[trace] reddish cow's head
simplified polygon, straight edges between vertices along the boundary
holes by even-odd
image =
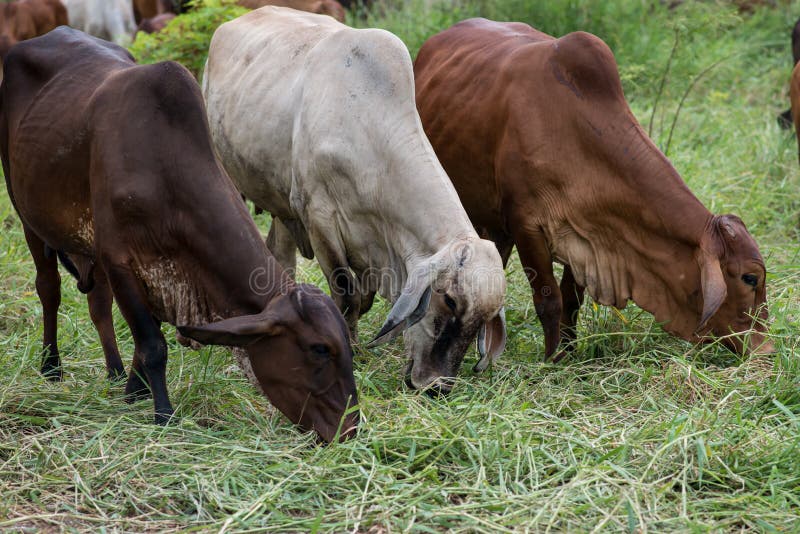
[[[273,404],[294,423],[306,430],[314,430],[327,443],[337,438],[343,440],[355,435],[360,413],[352,408],[358,403],[352,365],[353,354],[346,325],[342,316],[331,299],[316,287],[308,285],[297,285],[273,299],[260,314],[236,317],[203,326],[178,328],[181,334],[202,343],[244,347],[258,384]]]
[[[701,272],[703,307],[696,334],[707,340],[708,333],[720,338],[727,347],[738,353],[769,353],[774,350],[772,343],[765,340],[768,315],[765,284],[766,272],[763,260],[755,241],[739,218],[732,215],[715,216],[706,231],[697,254]]]

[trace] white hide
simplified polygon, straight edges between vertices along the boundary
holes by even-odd
[[[287,224],[298,243],[308,242],[329,279],[335,269],[345,266],[355,274],[356,285],[363,294],[376,292],[394,303],[407,285],[409,274],[422,271],[448,286],[457,285],[462,297],[457,304],[470,339],[455,344],[464,349],[483,322],[497,317],[506,293],[502,262],[493,243],[478,238],[455,190],[426,139],[415,105],[412,63],[406,47],[395,35],[379,29],[353,29],[326,17],[268,5],[221,26],[212,39],[203,84],[213,140],[226,169],[243,194]],[[436,334],[435,315],[442,315],[441,295],[435,310],[433,302],[424,320],[406,332],[406,345],[418,373],[411,378],[418,388],[436,381],[437,370],[423,371],[425,356],[431,352]]]
[[[67,9],[69,22],[72,27],[99,38],[111,41],[121,46],[127,46],[131,43],[136,27],[131,0],[61,0]]]

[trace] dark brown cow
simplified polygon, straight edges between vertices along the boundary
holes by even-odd
[[[477,230],[495,241],[505,262],[515,244],[532,287],[536,310],[545,331],[545,357],[555,354],[561,333],[569,349],[585,287],[597,302],[623,309],[630,299],[655,316],[668,332],[691,341],[708,340],[708,333],[724,337],[726,345],[740,352],[749,349],[772,350],[764,341],[766,312],[765,269],[758,247],[740,219],[732,215],[714,216],[701,204],[637,122],[625,101],[614,57],[608,47],[595,36],[578,31],[557,40],[522,23],[501,23],[471,18],[431,38],[422,46],[415,64],[417,103],[424,128]],[[553,275],[553,260],[566,265],[560,289]],[[729,333],[752,332],[747,340]]]
[[[328,15],[340,22],[345,22],[345,11],[343,6],[335,0],[238,0],[237,5],[251,9],[256,9],[270,5],[280,7],[287,7],[298,10],[317,14]]]
[[[145,19],[140,22],[136,30],[147,33],[154,33],[159,32],[165,28],[168,23],[177,16],[173,13],[163,13],[154,17]]]
[[[800,61],[800,19],[798,19],[793,29],[791,37],[793,58],[793,64],[796,66]],[[781,128],[788,129],[792,127],[793,120],[792,109],[798,109],[794,100],[792,100],[792,106],[778,116],[778,123]]]
[[[61,25],[66,25],[68,21],[66,7],[58,0],[19,0],[14,2],[0,3],[0,58],[5,57],[11,47],[18,42],[42,35]]]
[[[112,293],[133,334],[136,352],[125,392],[130,400],[152,392],[157,422],[166,422],[173,412],[166,390],[166,344],[159,325],[163,321],[178,325],[181,333],[202,343],[232,345],[246,373],[291,421],[318,432],[322,439],[332,440],[344,416],[342,437],[354,434],[359,413],[344,414],[357,401],[347,327],[331,299],[314,286],[294,284],[267,250],[236,189],[214,156],[200,89],[186,68],[171,62],[138,66],[124,49],[64,26],[48,34],[15,46],[6,59],[6,78],[0,90],[0,149],[9,194],[22,222],[37,270],[36,285],[43,307],[45,359],[42,372],[58,379],[60,363],[56,341],[56,315],[60,297],[56,255],[73,264],[93,306],[92,316],[109,318]],[[118,354],[109,356],[109,368],[123,373]]]
[[[171,0],[133,0],[133,9],[135,20],[137,24],[141,23],[144,19],[151,19],[161,14],[168,13],[177,13],[176,4]]]

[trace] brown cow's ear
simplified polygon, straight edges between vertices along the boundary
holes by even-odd
[[[727,295],[727,289],[719,258],[715,255],[706,251],[701,250],[699,254],[699,260],[701,272],[701,282],[703,298],[703,309],[700,321],[695,331],[696,333],[705,327],[709,320],[717,311],[724,301]]]
[[[483,372],[488,366],[492,362],[501,355],[505,348],[507,338],[506,335],[506,327],[505,310],[503,306],[496,316],[483,324],[479,332],[477,343],[481,358],[473,368],[474,372],[479,373]]]
[[[178,331],[184,336],[204,344],[235,346],[247,346],[265,336],[275,335],[281,328],[276,317],[271,312],[263,312],[259,314],[241,316],[223,320],[202,326],[179,326]]]

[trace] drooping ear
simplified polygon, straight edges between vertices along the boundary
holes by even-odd
[[[701,250],[699,256],[699,260],[701,272],[701,282],[703,298],[703,309],[700,321],[695,331],[696,333],[705,327],[709,320],[717,311],[724,301],[727,295],[727,289],[719,258],[715,255],[706,251]]]
[[[368,347],[372,347],[392,340],[401,333],[421,320],[427,312],[430,303],[432,288],[428,283],[419,287],[411,288],[407,291],[405,289],[394,305],[381,329],[374,339],[369,343]]]
[[[235,346],[247,346],[265,336],[274,335],[279,328],[277,318],[274,314],[265,311],[259,314],[239,316],[200,326],[178,326],[178,331],[184,336],[204,344]]]
[[[481,358],[473,368],[474,372],[479,373],[483,372],[488,366],[491,363],[502,354],[505,348],[507,338],[506,333],[506,325],[505,310],[502,306],[497,315],[493,318],[483,324],[479,332],[477,343]]]

